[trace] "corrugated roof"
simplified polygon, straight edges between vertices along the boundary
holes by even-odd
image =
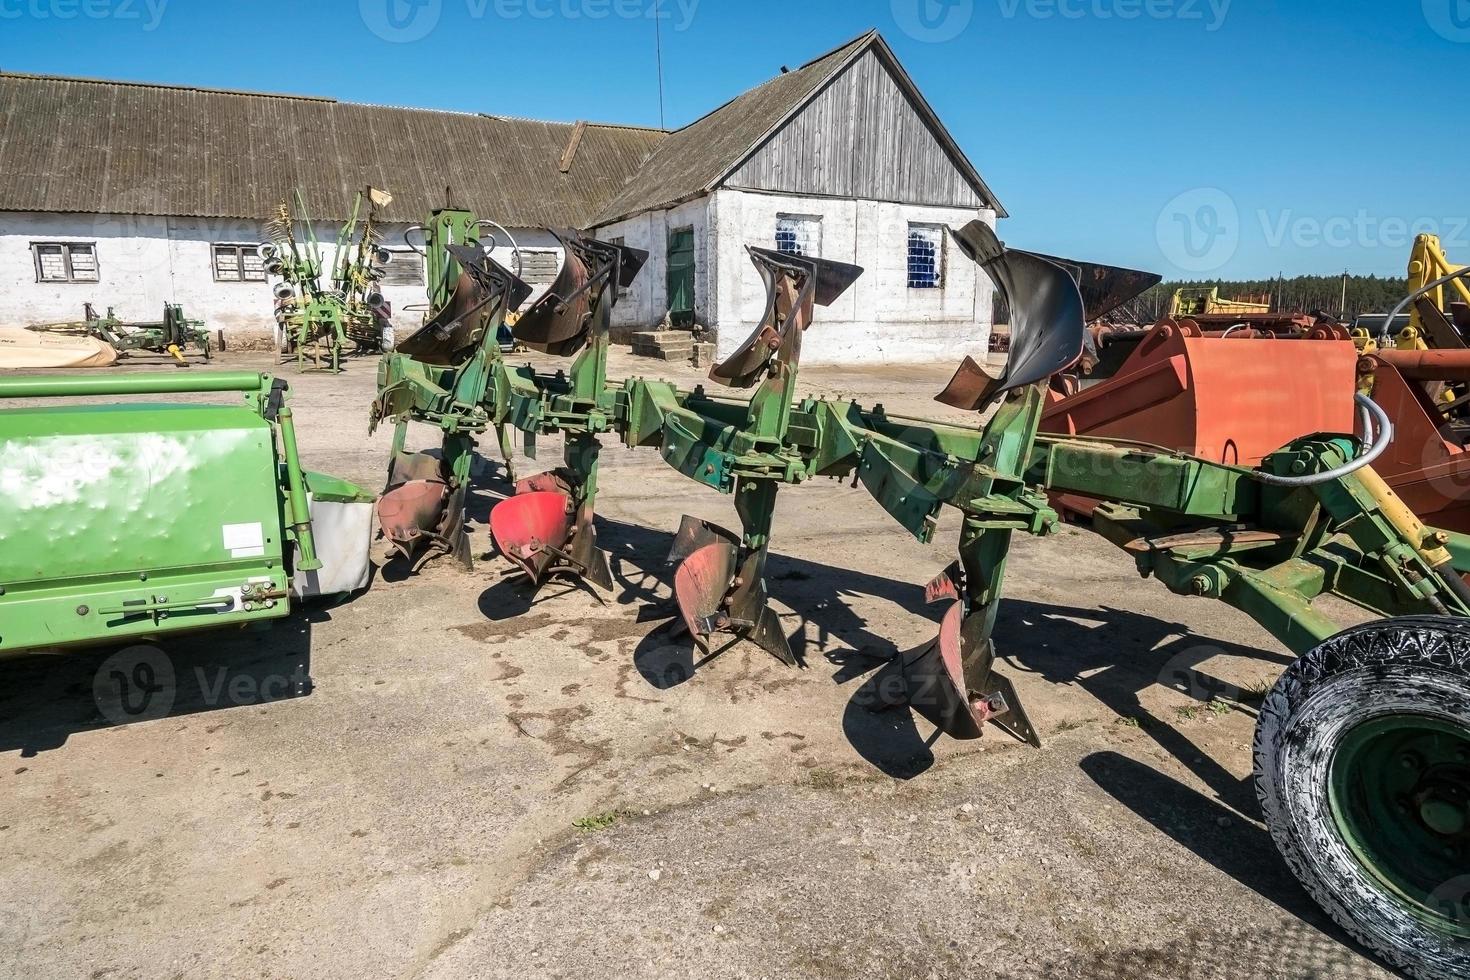
[[[446,186],[453,203],[511,226],[584,227],[667,134],[657,130],[596,124],[587,126],[567,174],[558,169],[575,124],[345,103],[329,99],[0,73],[0,210],[263,219],[300,186],[313,217],[342,220],[354,192],[368,182],[393,194],[389,217],[413,221],[446,202]]]
[[[339,102],[333,99],[0,72],[0,210],[265,219],[299,187],[314,218],[342,220],[354,192],[369,183],[395,196],[387,217],[410,222],[449,202],[506,225],[591,228],[646,211],[670,207],[713,190],[863,52],[873,47],[888,63],[956,164],[984,200],[1006,214],[876,30],[871,31],[793,71],[784,73],[676,132],[603,124],[586,125],[567,173],[559,168],[577,124]]]

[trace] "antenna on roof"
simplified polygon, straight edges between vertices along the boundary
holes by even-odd
[[[665,117],[664,83],[661,50],[661,1],[655,3],[653,11],[653,18],[655,26],[656,42],[656,57],[658,80],[660,123],[660,129],[667,129]]]

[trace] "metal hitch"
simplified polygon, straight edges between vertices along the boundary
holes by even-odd
[[[789,666],[800,666],[780,624],[779,616],[770,607],[764,581],[766,548],[743,548],[741,537],[721,527],[685,515],[667,561],[674,566],[674,593],[684,628],[710,653],[710,637],[716,633],[729,633],[756,644]]]

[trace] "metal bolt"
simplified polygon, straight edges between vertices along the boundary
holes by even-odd
[[[1204,576],[1197,576],[1192,579],[1190,584],[1191,592],[1196,596],[1205,596],[1209,594],[1211,586],[1209,579]]]
[[[140,572],[139,575],[140,581],[146,581],[148,577],[147,572]]]
[[[1412,771],[1416,771],[1422,768],[1422,762],[1416,754],[1411,752],[1407,752],[1402,755],[1399,762],[1401,768]]]
[[[76,610],[76,614],[79,616],[85,616],[89,614],[90,610],[87,605],[79,605]]]

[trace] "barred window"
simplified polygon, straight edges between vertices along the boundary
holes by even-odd
[[[213,248],[213,265],[215,282],[263,282],[267,279],[263,266],[263,260],[258,251],[258,246],[251,244],[215,244]]]
[[[423,257],[411,249],[386,249],[391,256],[389,263],[384,266],[380,284],[386,286],[423,286],[426,282],[426,276]]]
[[[809,215],[781,214],[777,216],[775,239],[776,248],[779,252],[812,258],[820,258],[821,251],[822,217]]]
[[[94,243],[39,243],[32,243],[37,282],[76,283],[94,283],[100,281]]]
[[[943,226],[910,224],[907,251],[908,287],[916,289],[928,289],[941,288],[943,284],[944,264],[943,258],[944,232]]]
[[[561,261],[559,252],[555,250],[539,250],[522,248],[520,252],[521,266],[521,279],[533,287],[548,287],[553,284],[560,269]]]

